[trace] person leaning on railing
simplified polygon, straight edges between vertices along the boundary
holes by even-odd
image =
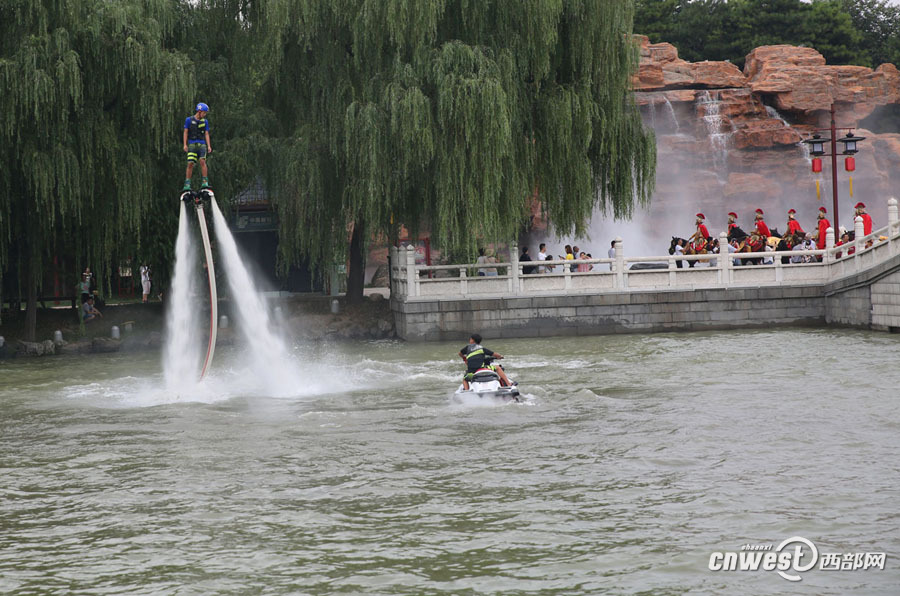
[[[486,271],[487,258],[485,255],[485,248],[479,248],[479,256],[476,260],[477,270],[477,276],[486,276],[485,269]]]
[[[544,266],[545,273],[552,273],[554,270],[554,266],[549,264]],[[554,260],[552,255],[548,255],[545,259],[545,261],[552,261]]]

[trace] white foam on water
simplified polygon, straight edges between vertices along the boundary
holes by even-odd
[[[267,384],[260,384],[257,375],[241,363],[227,363],[223,366],[218,366],[201,382],[194,381],[198,374],[199,368],[194,367],[184,383],[168,383],[164,374],[139,377],[125,376],[65,386],[54,392],[59,398],[101,408],[139,408],[191,403],[212,404],[238,398],[258,398],[301,399],[359,389],[359,380],[334,374],[334,369],[322,362],[313,363],[307,373],[311,380],[291,387],[274,386]]]
[[[472,394],[461,394],[453,393],[450,399],[451,405],[460,408],[492,408],[505,407],[509,405],[515,405],[518,403],[513,400],[505,400],[497,398],[487,397],[483,397]]]

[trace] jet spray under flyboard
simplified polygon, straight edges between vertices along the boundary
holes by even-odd
[[[205,255],[209,288],[210,306],[210,325],[208,349],[201,371],[200,379],[204,378],[208,371],[215,351],[217,328],[217,292],[214,265],[204,207],[204,202],[208,203],[215,199],[212,189],[204,189],[199,191],[186,191],[182,193],[180,199],[189,205],[194,205],[197,214]]]

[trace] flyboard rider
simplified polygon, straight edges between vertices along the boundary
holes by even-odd
[[[183,135],[183,150],[187,155],[187,161],[186,178],[184,184],[183,191],[190,191],[194,164],[198,161],[200,162],[202,178],[201,183],[201,189],[209,189],[208,172],[206,158],[212,151],[210,140],[211,126],[207,116],[209,109],[207,104],[201,102],[196,105],[194,114],[185,119]]]

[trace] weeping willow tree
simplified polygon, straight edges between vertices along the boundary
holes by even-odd
[[[547,217],[558,233],[582,233],[595,207],[606,208],[614,217],[628,217],[634,204],[649,200],[655,173],[655,144],[651,133],[644,129],[630,95],[630,76],[637,62],[631,35],[633,0],[270,0],[262,11],[273,67],[262,88],[275,126],[263,148],[262,163],[280,213],[280,253],[286,265],[304,256],[321,263],[345,258],[348,236],[351,266],[348,295],[362,296],[362,246],[375,231],[396,239],[402,225],[414,232],[427,226],[435,244],[450,252],[473,254],[479,242],[513,240],[519,235],[536,192]]]
[[[170,47],[171,34],[185,5],[171,0],[0,0],[0,271],[21,279],[28,298],[26,337],[34,337],[36,301],[44,267],[53,256],[73,260],[77,266],[91,264],[102,280],[113,265],[112,255],[131,255],[148,236],[165,231],[141,226],[162,201],[171,204],[170,194],[159,192],[162,154],[180,145],[177,116],[187,114],[193,100],[193,74],[190,59]]]

